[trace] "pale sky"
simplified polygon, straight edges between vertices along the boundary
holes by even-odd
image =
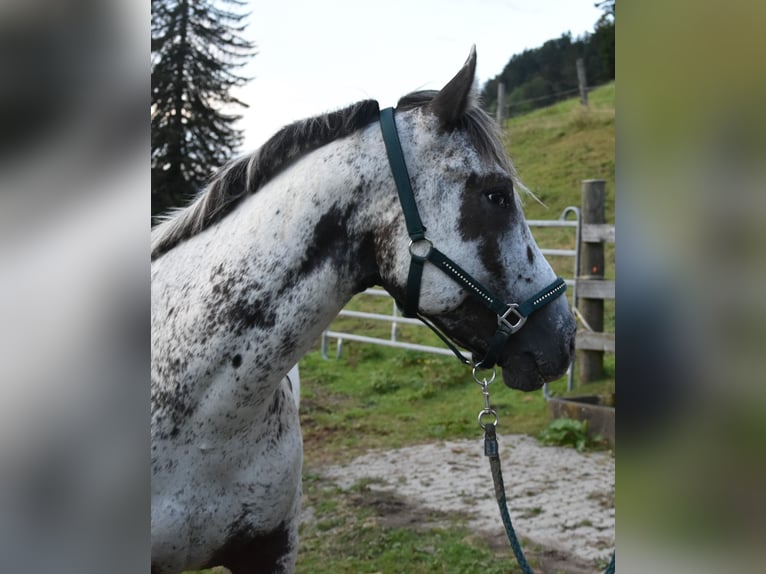
[[[258,53],[242,73],[254,79],[236,94],[251,107],[244,110],[240,126],[246,132],[242,152],[253,151],[281,127],[293,121],[333,110],[363,99],[374,98],[384,107],[395,105],[399,97],[415,89],[440,89],[462,66],[473,43],[478,49],[477,77],[479,86],[501,72],[512,56],[528,48],[535,48],[567,31],[576,36],[592,30],[602,11],[594,6],[596,0],[250,0],[251,13],[247,36],[256,42]]]

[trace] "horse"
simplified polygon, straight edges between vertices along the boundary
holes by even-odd
[[[152,573],[163,574],[222,565],[235,573],[293,573],[296,562],[301,495],[302,442],[297,405],[287,374],[354,294],[374,285],[383,286],[402,307],[406,304],[409,267],[419,246],[412,246],[381,132],[381,110],[375,100],[368,100],[284,127],[257,150],[224,166],[190,205],[170,215],[152,231],[151,493]],[[522,188],[494,121],[477,106],[474,85],[476,53],[474,48],[464,66],[441,90],[416,91],[400,98],[391,117],[428,241],[449,255],[462,270],[508,302],[526,299],[556,278],[525,223],[519,192]],[[511,339],[498,346],[496,361],[507,386],[527,392],[564,374],[573,354],[575,322],[563,296],[538,311]],[[422,264],[415,311],[481,362],[500,320],[461,285],[421,256]]]

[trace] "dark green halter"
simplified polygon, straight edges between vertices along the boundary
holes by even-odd
[[[508,304],[494,294],[448,257],[436,248],[426,236],[426,229],[420,218],[395,124],[393,107],[380,111],[380,123],[389,161],[398,192],[410,241],[409,247],[411,258],[403,312],[406,317],[417,317],[433,330],[441,338],[463,363],[473,365],[472,361],[463,356],[454,344],[426,318],[418,313],[418,307],[423,269],[427,261],[436,266],[464,288],[467,292],[486,306],[498,316],[498,327],[488,344],[487,355],[474,366],[489,369],[495,366],[500,353],[510,336],[522,327],[531,313],[541,308],[565,292],[566,284],[560,277],[548,286],[520,304]]]

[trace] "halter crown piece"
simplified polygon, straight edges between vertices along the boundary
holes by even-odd
[[[380,111],[380,124],[389,162],[396,185],[410,240],[409,247],[411,258],[403,312],[406,317],[416,317],[433,330],[464,364],[489,369],[495,366],[500,352],[510,336],[522,327],[531,313],[541,308],[565,292],[567,286],[560,276],[548,286],[521,303],[506,303],[435,247],[425,234],[426,229],[420,218],[395,124],[393,107]],[[461,353],[454,344],[426,318],[418,313],[418,307],[422,275],[426,261],[436,266],[498,316],[498,327],[489,342],[487,353],[481,361],[475,364]]]

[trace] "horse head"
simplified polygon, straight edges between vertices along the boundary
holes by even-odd
[[[540,251],[526,223],[518,193],[518,180],[493,120],[476,105],[473,94],[476,55],[473,49],[464,66],[442,90],[417,92],[404,97],[398,103],[394,120],[415,203],[428,239],[411,244],[412,233],[401,209],[388,215],[376,238],[377,254],[381,282],[402,307],[407,304],[411,256],[423,256],[422,251],[435,247],[482,285],[509,304],[523,302],[557,278]],[[537,389],[562,375],[570,364],[574,348],[575,322],[565,298],[559,297],[530,316],[524,326],[503,342],[493,362],[502,368],[504,382],[510,387],[526,391]],[[498,316],[469,293],[469,289],[434,265],[425,263],[417,292],[417,314],[433,323],[448,337],[471,352],[476,364],[486,357],[494,334],[498,328]],[[392,193],[397,193],[392,179]]]

